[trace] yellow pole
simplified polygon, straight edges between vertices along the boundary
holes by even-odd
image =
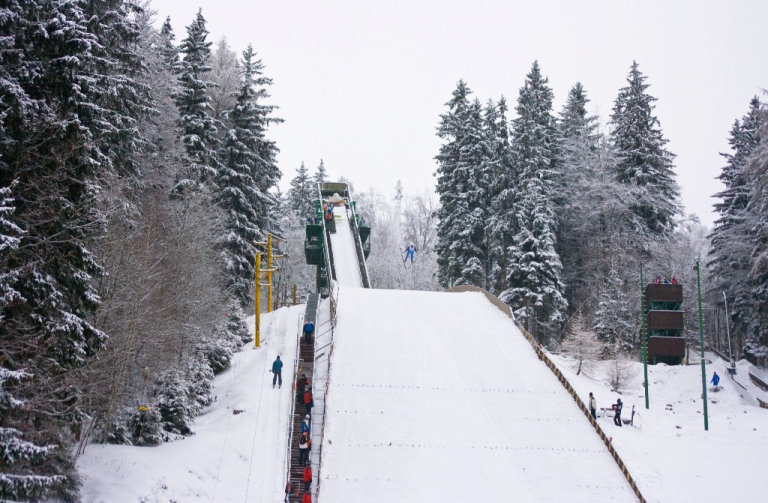
[[[273,237],[270,232],[267,239],[267,270],[266,274],[267,284],[267,295],[268,299],[267,312],[272,313],[273,297],[272,272],[272,263],[273,259],[272,248]]]
[[[257,252],[255,260],[255,344],[255,348],[260,348],[260,313],[261,305],[260,307],[261,285],[261,271],[260,267],[261,257],[261,252]]]
[[[297,285],[295,284],[293,285],[292,294],[292,298],[293,306],[297,305]]]

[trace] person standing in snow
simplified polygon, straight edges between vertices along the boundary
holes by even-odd
[[[720,379],[720,378],[715,371],[713,374],[713,376],[710,382],[716,387],[718,386]]]
[[[303,328],[305,343],[309,344],[313,341],[312,340],[314,329],[314,323],[310,320],[305,323]]]
[[[594,419],[596,419],[596,400],[591,391],[589,394],[589,409],[591,414]]]
[[[614,411],[615,411],[614,420],[615,425],[622,427],[621,414],[621,413],[623,406],[622,400],[618,397],[617,402],[617,403],[613,405]]]
[[[273,363],[271,371],[274,374],[273,379],[273,389],[276,383],[279,383],[279,387],[281,387],[282,383],[281,370],[282,372],[283,363],[278,355],[276,359]]]
[[[410,257],[411,263],[415,262],[414,261],[415,257],[415,252],[416,250],[414,245],[410,244],[406,251],[406,256],[405,254],[404,262],[407,262]]]
[[[312,471],[310,466],[306,466],[303,471],[302,480],[304,484],[304,491],[309,492],[311,484],[313,480],[312,477]]]
[[[306,466],[309,458],[309,454],[311,441],[309,433],[305,432],[300,435],[298,442],[299,444],[299,464],[302,466]]]
[[[311,426],[310,415],[306,414],[301,426],[301,433],[311,433]]]

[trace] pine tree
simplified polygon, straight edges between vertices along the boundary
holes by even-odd
[[[485,115],[485,127],[488,132],[492,154],[491,159],[492,165],[491,180],[488,186],[490,208],[487,228],[489,243],[489,290],[496,295],[500,295],[506,288],[506,274],[508,265],[507,250],[515,233],[512,224],[512,219],[507,217],[514,203],[514,179],[512,158],[507,118],[508,107],[506,103],[506,99],[502,96],[496,105],[489,99]]]
[[[174,191],[182,191],[186,188],[194,186],[199,182],[210,183],[217,178],[219,166],[216,150],[218,146],[217,134],[219,125],[212,115],[208,90],[214,84],[205,79],[212,68],[209,66],[211,42],[207,41],[208,32],[206,28],[206,22],[200,9],[194,21],[187,27],[187,37],[181,43],[180,50],[184,57],[180,65],[180,90],[176,100],[181,117],[182,141],[192,162],[186,178],[180,179]]]
[[[160,36],[160,45],[159,49],[163,57],[164,62],[171,71],[176,72],[180,69],[179,49],[174,45],[175,35],[172,28],[170,16],[168,16],[161,27]]]
[[[457,183],[456,171],[460,161],[461,149],[465,142],[465,130],[470,106],[468,98],[472,92],[463,80],[460,80],[452,94],[452,98],[445,104],[449,111],[441,115],[437,135],[444,141],[436,158],[438,164],[437,173],[437,190],[440,200],[440,207],[438,211],[438,242],[436,247],[439,270],[439,283],[444,286],[449,286],[451,278],[460,276],[461,264],[455,255],[461,251],[456,249],[456,242],[463,231],[464,225],[459,209],[461,202],[461,192],[464,188]]]
[[[555,249],[555,214],[552,206],[551,183],[557,155],[555,121],[552,115],[552,91],[546,78],[542,77],[538,63],[534,63],[520,94],[516,110],[519,117],[513,121],[512,138],[512,152],[514,165],[516,198],[511,217],[515,220],[510,226],[517,231],[508,250],[507,290],[501,294],[501,299],[512,306],[518,319],[530,322],[534,320],[546,330],[553,331],[563,322],[567,303],[563,295],[564,286],[560,278],[562,267],[560,259]]]
[[[628,85],[621,89],[615,103],[611,119],[613,126],[611,137],[618,153],[620,162],[617,171],[618,180],[634,190],[636,199],[633,206],[639,233],[650,237],[657,236],[665,237],[670,235],[675,226],[675,217],[681,212],[679,188],[674,178],[673,163],[674,155],[664,148],[667,142],[663,136],[658,119],[653,114],[655,99],[646,92],[650,84],[645,83],[647,77],[640,72],[637,63],[633,62],[627,81]]]
[[[296,177],[291,181],[288,196],[289,206],[295,215],[303,219],[313,216],[315,211],[314,201],[318,196],[315,186],[308,176],[308,171],[303,162],[297,172]]]
[[[142,68],[132,51],[138,31],[132,20],[132,4],[113,0],[102,2],[5,2],[0,20],[0,120],[0,190],[2,194],[0,257],[0,318],[3,322],[0,346],[5,374],[35,368],[34,375],[6,385],[17,406],[3,411],[4,428],[12,425],[19,433],[6,431],[0,446],[9,455],[2,460],[3,483],[0,487],[0,500],[35,498],[37,494],[70,500],[76,498],[77,480],[69,446],[82,415],[78,408],[80,390],[55,378],[86,364],[103,346],[106,337],[88,318],[101,302],[93,284],[102,271],[87,244],[101,229],[101,218],[94,201],[100,190],[98,179],[107,173],[128,173],[132,168],[127,154],[140,141],[135,122],[146,110],[145,89],[131,77]],[[16,492],[16,481],[28,478],[27,496]],[[22,444],[26,452],[34,454],[34,461],[11,453]],[[37,445],[60,445],[60,449],[35,449],[19,442],[30,442]]]
[[[714,286],[719,299],[724,291],[729,301],[729,314],[737,334],[746,333],[750,308],[753,302],[752,291],[748,277],[752,263],[753,241],[750,237],[751,227],[755,224],[748,216],[747,208],[754,194],[756,181],[747,168],[751,156],[761,142],[759,134],[761,107],[758,97],[754,97],[750,102],[749,112],[740,121],[736,120],[732,128],[729,140],[733,153],[721,154],[727,161],[718,178],[724,183],[726,188],[714,196],[722,200],[714,205],[720,215],[710,236],[711,244],[708,266],[714,277]]]
[[[254,53],[250,44],[243,54],[243,81],[233,109],[227,112],[233,127],[228,130],[219,157],[222,162],[217,183],[218,190],[216,201],[227,213],[223,235],[218,241],[224,255],[228,287],[244,307],[249,304],[253,297],[254,258],[256,254],[255,242],[264,241],[267,231],[269,207],[276,203],[268,190],[278,181],[279,171],[274,161],[274,144],[265,138],[267,124],[264,109],[258,104],[259,92],[255,87],[262,66],[260,61],[254,61]],[[272,152],[270,156],[261,156],[260,152]],[[263,143],[271,144],[264,148]]]
[[[325,182],[327,178],[326,169],[323,160],[321,159],[313,179],[316,184],[321,184]]]

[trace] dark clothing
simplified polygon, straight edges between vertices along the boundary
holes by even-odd
[[[311,441],[309,436],[306,432],[299,437],[299,461],[300,465],[305,466],[308,462],[309,454],[311,447]]]
[[[283,362],[278,358],[273,363],[272,368],[272,372],[279,373],[281,372],[283,366]]]
[[[618,402],[618,403],[614,405],[615,414],[614,417],[614,421],[615,425],[622,427],[623,426],[621,420],[621,413],[623,406],[622,402]]]
[[[596,419],[597,419],[596,414],[596,409],[594,408],[590,408],[590,412],[593,418]]]
[[[273,372],[273,387],[275,386],[276,382],[279,383],[279,387],[280,386],[282,385],[282,381],[281,372],[279,371],[277,372]]]

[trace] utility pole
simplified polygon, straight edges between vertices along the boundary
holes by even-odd
[[[255,274],[255,348],[260,348],[260,321],[261,299],[261,286],[267,286],[267,312],[272,312],[273,298],[272,300],[273,289],[272,274],[276,270],[273,266],[273,260],[284,258],[286,255],[273,255],[273,238],[281,239],[279,237],[269,233],[266,242],[254,242],[254,245],[258,248],[266,247],[267,268],[262,270],[261,265],[262,251],[257,251],[254,268]],[[266,276],[266,283],[261,284],[261,276],[264,272]]]
[[[700,346],[701,359],[703,399],[704,421],[704,425],[705,431],[708,431],[708,409],[707,396],[706,381],[705,354],[703,332],[703,324],[702,303],[700,277],[700,257],[697,257],[695,267],[697,274],[698,300],[699,318]]]
[[[261,252],[256,253],[254,269],[255,269],[255,340],[254,348],[260,348],[260,326],[261,294]]]
[[[649,409],[649,389],[648,376],[647,353],[646,313],[645,304],[643,273],[643,267],[641,263],[640,268],[640,279],[641,293],[640,297],[641,303],[641,327],[642,349],[642,356],[644,368],[644,379],[645,401],[645,405],[646,409]]]

